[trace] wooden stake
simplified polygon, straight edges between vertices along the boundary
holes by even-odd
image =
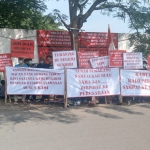
[[[121,80],[120,71],[120,67],[119,70],[119,78],[120,90],[119,101],[121,105],[123,101],[123,99],[121,93]]]
[[[107,97],[105,95],[105,104],[107,104]]]
[[[5,82],[5,106],[7,102],[7,84],[6,73],[4,71],[3,74]]]
[[[66,69],[64,65],[64,108],[67,108],[67,81],[66,83],[67,78]]]

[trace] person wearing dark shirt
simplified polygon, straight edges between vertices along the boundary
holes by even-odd
[[[18,60],[19,64],[15,65],[15,67],[29,67],[24,63],[24,59],[22,58],[18,58]],[[15,100],[14,104],[18,104],[18,95],[14,95],[14,102]],[[26,96],[25,95],[21,95],[23,103],[26,104],[25,99]]]
[[[49,56],[49,54],[46,58],[46,59],[48,63],[48,69],[53,69],[53,61],[52,56]]]
[[[24,62],[27,66],[28,64],[28,67],[32,68],[36,68],[36,65],[32,63],[32,59],[25,59]],[[30,97],[32,97],[32,101],[36,100],[36,95],[26,95],[26,99],[25,97],[26,101],[30,102],[31,101]]]
[[[5,81],[3,80],[1,80],[0,93],[0,99],[5,99]]]
[[[44,58],[41,57],[39,61],[39,65],[38,63],[37,68],[41,68],[48,69],[48,64],[45,63]],[[45,102],[43,101],[49,97],[46,95],[42,95],[42,96],[41,100],[37,100],[36,102],[42,101]]]
[[[48,64],[45,63],[44,58],[41,57],[38,65],[37,64],[37,68],[48,68]]]

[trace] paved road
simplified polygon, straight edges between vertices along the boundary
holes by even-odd
[[[38,110],[28,110],[24,111],[0,110],[0,150],[150,150],[150,104],[139,104],[141,105],[123,106],[108,106],[102,105],[98,107],[88,108],[82,108],[70,109],[64,110],[63,108],[55,109],[46,108],[42,108]]]

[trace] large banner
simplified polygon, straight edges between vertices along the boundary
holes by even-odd
[[[81,97],[100,96],[119,95],[120,93],[119,74],[119,69],[117,68],[105,68],[101,69],[67,69],[67,97]]]
[[[107,45],[108,33],[106,32],[80,32],[79,39],[79,43],[80,47],[84,48],[85,47],[91,48],[94,47],[92,48],[96,47],[94,48],[99,47],[107,47]],[[114,42],[115,47],[118,48],[118,35],[119,34],[115,33],[110,34],[112,35]]]
[[[121,79],[121,95],[124,96],[150,96],[150,71],[144,70],[121,70],[121,75],[120,73]]]
[[[123,53],[123,57],[124,69],[142,69],[143,67],[143,57],[142,52],[137,52],[131,53],[132,52],[128,53]]]
[[[64,67],[69,68],[77,68],[77,62],[76,51],[74,50],[70,51],[62,51],[52,52],[53,56],[53,63],[54,69],[64,69]]]
[[[12,66],[12,64],[11,55],[9,54],[0,54],[0,72],[4,72],[5,70],[5,66]]]
[[[90,61],[92,68],[105,68],[109,67],[109,60],[108,56],[101,56],[103,57],[99,57],[91,58]]]
[[[60,31],[44,30],[37,30],[37,38],[38,46],[46,47],[49,46],[55,46],[59,47],[60,46],[67,47],[71,47],[71,42],[70,35],[68,31]]]
[[[26,94],[44,95],[48,95],[52,94],[57,95],[64,95],[64,70],[43,69],[31,68],[25,68],[21,67],[21,68],[10,67],[6,67],[7,86],[7,94],[12,95],[20,94],[21,95]]]
[[[34,41],[32,40],[17,40],[13,39],[12,41],[11,39],[11,57],[24,58],[34,58]]]

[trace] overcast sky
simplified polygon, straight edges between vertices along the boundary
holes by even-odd
[[[99,11],[94,11],[91,16],[87,19],[87,21],[82,28],[84,30],[87,32],[107,32],[108,28],[108,24],[110,25],[111,31],[111,32],[118,33],[130,33],[134,31],[130,31],[132,30],[128,28],[128,21],[126,20],[125,22],[116,18],[111,17],[111,16],[109,17],[105,15],[101,15]],[[50,0],[46,2],[48,9],[46,12],[46,14],[52,12],[53,9],[57,9],[61,11],[61,13],[65,14],[65,15],[69,16],[68,4],[68,0],[61,0],[58,2],[55,0]]]

